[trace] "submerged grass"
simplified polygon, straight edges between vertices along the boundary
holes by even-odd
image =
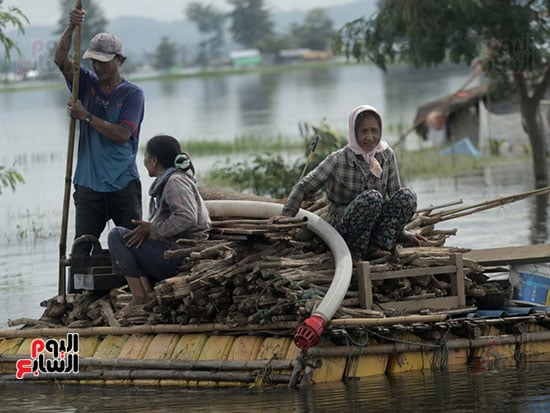
[[[500,156],[478,157],[462,155],[443,155],[439,154],[440,148],[425,149],[410,151],[398,151],[397,154],[399,161],[400,175],[407,178],[455,177],[469,175],[477,173],[490,166],[507,165],[519,162],[530,162],[530,158],[527,154],[523,156]]]
[[[205,141],[180,141],[182,148],[192,156],[223,155],[229,153],[248,153],[255,154],[269,152],[269,153],[290,151],[297,150],[302,150],[304,146],[304,141],[300,138],[294,137],[285,137],[280,135],[275,137],[242,136],[230,141],[207,140]]]
[[[408,179],[417,178],[452,177],[469,175],[478,173],[487,167],[503,165],[509,165],[520,162],[532,162],[529,154],[509,156],[507,155],[480,157],[461,155],[442,155],[438,152],[443,148],[435,147],[426,149],[412,150],[406,150],[396,149],[396,153],[399,163],[400,175]],[[251,157],[270,153],[272,157],[277,157],[279,153],[292,151],[303,152],[304,148],[304,142],[302,138],[296,137],[287,137],[279,136],[275,138],[264,138],[247,136],[238,138],[231,142],[223,142],[211,141],[182,143],[183,147],[195,156],[218,155],[229,153],[249,153]],[[218,185],[227,186],[227,183],[214,179],[214,170],[206,176],[202,176],[203,181],[211,185]]]

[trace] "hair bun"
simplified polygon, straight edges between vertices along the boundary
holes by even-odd
[[[187,154],[183,153],[179,153],[175,158],[174,163],[174,167],[185,171],[189,169],[191,165],[191,161]]]

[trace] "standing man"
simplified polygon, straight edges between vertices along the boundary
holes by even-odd
[[[84,59],[91,59],[93,71],[84,68],[80,68],[79,95],[77,102],[68,104],[68,112],[71,117],[80,121],[80,131],[77,164],[73,179],[76,214],[75,238],[85,235],[92,235],[99,238],[108,220],[112,219],[117,226],[133,228],[132,219],[141,219],[141,186],[136,161],[138,149],[140,128],[144,115],[144,95],[141,88],[123,78],[119,70],[125,60],[121,40],[111,33],[100,33],[93,37],[83,56]],[[55,54],[55,62],[66,79],[69,89],[73,87],[74,62],[69,56],[73,32],[77,26],[83,24],[86,12],[75,8],[69,14],[69,22],[59,41]]]

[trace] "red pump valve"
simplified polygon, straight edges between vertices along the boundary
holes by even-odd
[[[314,315],[307,319],[301,324],[297,326],[294,338],[294,342],[297,347],[301,349],[306,349],[315,346],[320,340],[321,335],[324,329],[326,322],[321,316]]]

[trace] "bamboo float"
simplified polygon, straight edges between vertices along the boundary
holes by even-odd
[[[253,383],[260,381],[264,383],[283,384],[288,384],[291,380],[291,375],[266,373],[228,372],[201,371],[139,370],[96,370],[94,371],[86,371],[76,374],[42,373],[38,376],[28,375],[18,380],[14,374],[0,376],[0,382],[41,381],[54,381],[59,382],[66,381],[73,382],[76,380],[120,380],[124,381],[131,380],[184,380],[216,382],[230,382]]]
[[[258,370],[262,369],[285,370],[293,369],[303,365],[299,360],[279,360],[275,359],[257,360],[177,360],[155,359],[101,359],[85,357],[80,357],[78,362],[80,367],[102,367],[118,369],[143,370],[215,370],[219,371],[242,370]],[[27,359],[29,355],[0,355],[0,363],[5,362],[16,362],[21,359]]]
[[[444,347],[448,349],[467,349],[498,345],[505,345],[525,343],[543,342],[550,340],[550,331],[526,333],[516,335],[508,334],[496,336],[482,336],[470,339],[460,338],[443,341],[439,343],[433,342],[406,343],[400,342],[396,342],[392,344],[377,344],[361,346],[345,346],[313,347],[304,352],[304,357],[313,357],[328,358],[380,354],[393,354],[415,352],[433,350]]]
[[[90,336],[140,334],[154,334],[171,333],[178,334],[189,333],[242,332],[257,332],[275,330],[292,330],[297,326],[298,322],[281,322],[270,324],[252,324],[235,327],[219,323],[207,323],[195,325],[160,324],[152,325],[144,325],[113,327],[101,326],[97,327],[81,328],[58,327],[58,328],[37,328],[15,330],[11,329],[0,330],[0,337],[6,338],[25,337],[27,338],[64,336],[70,333],[77,333],[81,336]]]

